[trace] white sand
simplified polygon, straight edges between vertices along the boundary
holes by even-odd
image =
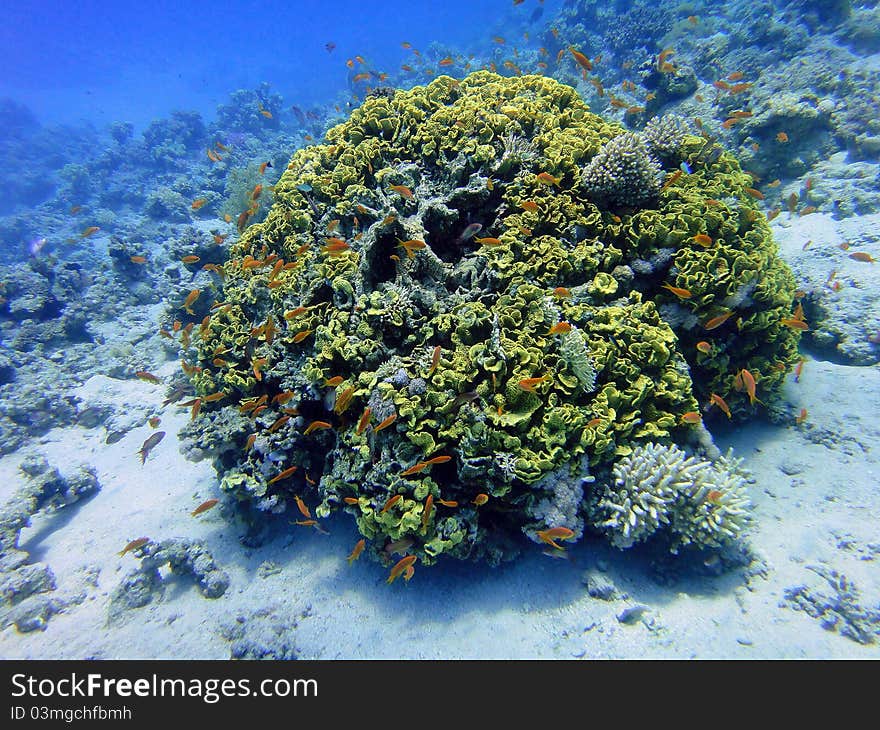
[[[136,453],[152,429],[140,425],[115,444],[105,445],[105,429],[59,428],[29,447],[65,472],[80,461],[95,467],[102,489],[93,499],[52,516],[38,516],[22,536],[22,546],[54,570],[60,594],[81,584],[77,570],[90,564],[101,571],[85,602],[51,618],[45,631],[21,634],[11,627],[0,632],[0,656],[7,658],[229,658],[230,642],[220,634],[220,625],[243,615],[252,628],[254,612],[270,611],[303,658],[397,658],[880,657],[880,643],[866,647],[821,626],[818,620],[780,604],[786,588],[804,583],[829,596],[834,592],[807,565],[830,565],[856,583],[862,608],[880,605],[880,534],[875,517],[880,511],[878,480],[880,373],[878,367],[849,367],[811,360],[806,363],[800,383],[788,382],[784,396],[791,405],[792,422],[783,426],[761,422],[715,434],[722,450],[731,444],[756,477],[751,489],[757,519],[750,543],[766,564],[766,575],[745,578],[741,569],[715,577],[687,573],[667,586],[657,582],[648,555],[635,549],[621,552],[594,538],[571,548],[572,561],[545,558],[537,547],[519,561],[495,569],[450,561],[417,570],[412,582],[385,585],[386,569],[363,558],[350,568],[344,560],[359,536],[345,515],[328,520],[329,537],[279,520],[273,538],[255,550],[239,544],[244,527],[218,508],[196,519],[188,513],[203,500],[220,495],[211,465],[189,463],[179,454],[176,433],[189,417],[188,410],[169,405],[161,415],[166,437],[142,467]],[[107,626],[108,596],[126,572],[137,566],[137,558],[116,554],[130,540],[139,536],[203,538],[232,581],[228,592],[217,600],[204,599],[189,580],[171,580],[162,600],[128,612],[123,625]],[[136,381],[106,381],[121,408],[144,406],[142,421],[162,402],[165,389]],[[793,221],[783,236],[793,251],[829,222],[819,215]],[[585,571],[608,578],[628,598],[606,601],[591,598],[581,580]],[[23,478],[18,469],[25,450],[0,459],[0,498],[5,499]],[[625,626],[615,616],[634,603],[649,606],[642,620]],[[277,562],[281,572],[260,578],[256,571],[263,561]],[[807,422],[798,428],[792,420],[802,406],[808,410]],[[160,374],[173,372],[171,363]]]

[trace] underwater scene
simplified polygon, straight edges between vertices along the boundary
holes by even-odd
[[[391,659],[880,658],[880,295],[880,4],[875,0],[501,0],[170,3],[82,1],[12,4],[0,34],[0,659]]]

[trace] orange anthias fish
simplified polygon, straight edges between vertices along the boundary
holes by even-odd
[[[410,555],[403,558],[394,565],[391,570],[388,578],[386,582],[389,584],[393,583],[400,575],[409,571],[407,570],[413,566],[417,559],[417,555]]]
[[[414,195],[411,189],[404,185],[390,185],[389,189],[399,194],[403,197],[409,200],[414,200]]]
[[[150,372],[141,370],[135,373],[136,377],[147,382],[158,384],[162,382],[160,378]]]
[[[415,252],[426,248],[427,244],[423,241],[419,240],[413,240],[403,241],[398,238],[399,246],[405,250],[407,257],[411,259],[415,258]]]
[[[558,545],[554,540],[569,540],[573,538],[575,534],[571,529],[564,527],[557,527],[535,532],[537,536],[544,542],[549,545],[558,550],[563,550],[562,546]]]
[[[732,418],[730,410],[724,399],[720,396],[714,393],[710,394],[710,403],[718,407],[724,412],[728,419]]]
[[[518,383],[519,388],[525,391],[534,393],[537,385],[550,379],[548,375],[543,375],[545,376],[521,379]]]
[[[428,378],[435,372],[437,367],[439,363],[441,352],[441,348],[438,344],[434,349],[432,355],[431,365],[428,371]]]
[[[206,198],[198,198],[191,203],[191,210],[198,210],[202,207],[208,202]]]
[[[569,47],[569,51],[576,62],[586,71],[592,71],[593,66],[589,59],[583,54],[571,47]]]
[[[423,511],[421,518],[421,523],[422,529],[426,527],[430,519],[431,514],[433,510],[433,495],[429,494],[426,499],[424,506]]]
[[[694,241],[700,245],[706,247],[710,247],[713,243],[712,238],[705,234],[699,233],[701,234],[696,234],[693,238]]]
[[[101,229],[97,226],[88,226],[81,234],[81,238],[87,238]]]
[[[733,315],[734,311],[729,311],[708,320],[703,326],[707,330],[714,330],[722,325]]]
[[[365,539],[362,538],[357,542],[352,551],[347,558],[348,564],[350,565],[359,558],[365,548]]]
[[[677,296],[682,299],[688,299],[692,297],[692,293],[688,289],[676,287],[666,283],[660,286],[666,289]]]
[[[197,507],[191,512],[191,516],[196,516],[205,512],[211,509],[219,503],[219,499],[209,499],[204,502]]]
[[[489,496],[485,493],[481,493],[476,496],[472,502],[476,506],[481,506],[486,504],[489,500]]]
[[[323,430],[332,429],[332,424],[325,421],[316,420],[311,423],[305,430],[302,435],[308,435],[315,431],[319,430]]]
[[[792,317],[793,318],[782,318],[780,321],[781,324],[792,329],[803,331],[809,330],[809,327],[807,323],[801,319],[796,318]]]
[[[360,436],[366,428],[370,421],[371,415],[371,407],[366,407],[357,425],[356,432]]]
[[[554,185],[558,187],[561,181],[561,178],[554,177],[546,172],[542,172],[536,175],[536,180],[543,184],[548,185]]]
[[[705,341],[701,341],[696,344],[696,349],[702,353],[707,354],[711,352],[712,347],[710,343]]]
[[[267,482],[268,486],[272,484],[288,477],[292,475],[296,471],[298,467],[294,465],[284,470]]]
[[[376,433],[391,425],[395,421],[397,417],[397,413],[394,413],[385,419],[377,425],[374,429],[374,433]]]
[[[401,501],[402,495],[398,494],[389,498],[385,503],[383,507],[380,511],[380,514],[386,513],[390,509],[396,504]]]
[[[681,422],[689,424],[695,424],[699,423],[702,419],[699,413],[691,411],[684,413],[681,417]]]
[[[310,511],[303,501],[299,495],[294,495],[294,499],[296,504],[299,511],[304,517],[308,519],[313,519]]]
[[[754,376],[746,369],[742,369],[739,374],[740,377],[748,395],[752,406],[756,401],[760,403],[760,400],[756,398],[756,382]]]
[[[554,325],[548,330],[547,335],[564,334],[572,331],[572,325],[567,322],[563,321]]]
[[[191,308],[200,295],[201,291],[200,289],[193,289],[187,296],[185,300],[182,308],[189,314],[193,315],[195,314]]]
[[[140,537],[128,543],[118,554],[120,557],[131,551],[136,550],[144,546],[150,542],[150,538],[146,537]]]

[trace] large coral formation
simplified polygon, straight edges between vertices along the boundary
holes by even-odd
[[[695,434],[691,416],[714,392],[724,396],[737,418],[754,412],[736,374],[745,367],[756,377],[759,399],[770,400],[796,357],[797,334],[779,323],[792,312],[794,283],[749,192],[750,181],[732,157],[699,137],[681,135],[680,148],[663,154],[689,162],[689,175],[669,170],[639,196],[622,201],[596,199],[581,183],[584,170],[625,131],[590,113],[573,89],[541,76],[506,78],[480,71],[459,82],[444,76],[423,87],[370,98],[320,144],[297,151],[275,188],[275,202],[265,221],[247,228],[223,268],[222,295],[196,332],[188,363],[202,406],[189,431],[200,452],[212,455],[225,490],[262,510],[295,510],[298,496],[322,518],[337,508],[352,514],[376,553],[411,552],[429,564],[441,554],[495,560],[510,554],[517,534],[553,527],[602,529],[586,508],[593,478],[644,443],[683,443]],[[729,320],[709,332],[704,323],[729,312]],[[665,284],[690,290],[688,299],[660,287]],[[709,353],[694,348],[704,338],[712,343]]]

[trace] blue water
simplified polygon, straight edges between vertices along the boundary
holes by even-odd
[[[267,82],[290,103],[305,105],[331,100],[345,84],[348,72],[345,61],[359,54],[377,69],[392,71],[412,56],[399,45],[406,41],[425,51],[435,42],[464,51],[487,45],[488,37],[518,26],[535,11],[535,1],[516,7],[505,1],[406,2],[398,0],[366,3],[355,0],[288,2],[284,1],[185,3],[163,0],[147,3],[86,0],[82,2],[33,2],[8,4],[0,30],[0,97],[9,96],[29,106],[43,122],[90,122],[97,125],[119,120],[130,121],[140,128],[175,109],[193,109],[210,119],[216,107],[231,91]],[[544,12],[549,14],[558,3],[547,1]],[[329,53],[328,42],[337,46]]]

